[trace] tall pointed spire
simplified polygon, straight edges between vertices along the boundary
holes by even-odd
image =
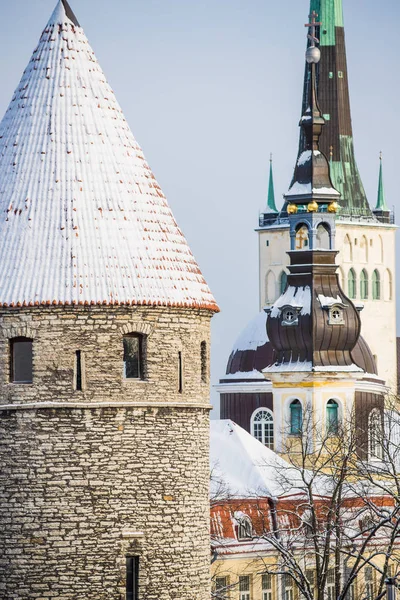
[[[384,187],[383,174],[383,157],[381,151],[380,156],[379,181],[378,186],[377,204],[373,212],[380,222],[389,223],[391,215],[390,210],[386,202]]]
[[[275,198],[274,184],[273,173],[273,165],[272,154],[271,152],[270,159],[270,170],[269,177],[268,200],[267,202],[268,206],[268,212],[270,212],[277,213],[278,211],[276,207]]]
[[[316,35],[319,39],[323,50],[321,60],[316,69],[319,103],[326,123],[320,144],[321,151],[327,156],[333,146],[333,154],[331,164],[331,174],[334,187],[341,193],[341,214],[355,216],[371,216],[371,212],[355,159],[349,95],[344,27],[343,19],[342,0],[310,0],[310,11],[318,14],[321,25],[317,27]],[[308,69],[306,69],[305,77],[302,115],[310,104],[309,94]],[[304,150],[305,140],[301,137],[300,144],[300,151]]]

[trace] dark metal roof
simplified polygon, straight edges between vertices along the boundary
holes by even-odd
[[[80,28],[80,25],[76,17],[69,4],[67,0],[61,0],[65,10],[67,16],[73,24]]]

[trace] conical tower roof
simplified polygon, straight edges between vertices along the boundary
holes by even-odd
[[[0,126],[0,303],[5,306],[50,304],[141,304],[197,307],[219,310],[163,194],[148,165],[125,119],[122,111],[71,8],[65,0],[60,0],[45,28]]]

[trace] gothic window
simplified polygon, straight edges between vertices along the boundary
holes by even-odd
[[[372,460],[382,460],[383,456],[383,444],[382,446],[383,438],[382,417],[379,409],[374,408],[370,413],[368,420],[368,440],[369,458]]]
[[[281,296],[285,291],[287,286],[287,275],[285,271],[282,271],[279,281],[280,292]]]
[[[123,337],[124,356],[124,377],[127,379],[144,379],[143,360],[143,335],[135,333],[127,335]]]
[[[269,448],[273,450],[274,448],[274,426],[273,415],[271,411],[265,408],[260,408],[253,414],[252,419],[252,432],[254,437]]]
[[[318,249],[330,250],[331,245],[330,235],[330,231],[327,225],[322,223],[318,225],[316,233],[316,245]]]
[[[244,515],[238,518],[238,540],[241,541],[249,540],[253,539],[253,535],[252,524],[251,520],[248,516]]]
[[[368,298],[368,277],[367,270],[363,269],[360,276],[360,296],[361,300],[367,300]]]
[[[380,300],[381,298],[381,284],[380,275],[378,270],[374,270],[372,277],[372,289],[373,299],[376,300]]]
[[[202,340],[200,349],[201,359],[201,381],[204,383],[208,382],[207,381],[207,344],[204,340],[203,342]]]
[[[251,596],[250,595],[250,576],[239,576],[239,600],[250,600]]]
[[[293,435],[301,435],[303,417],[302,412],[302,406],[299,400],[295,399],[290,405],[290,433]]]
[[[326,408],[326,427],[327,433],[331,435],[335,435],[338,433],[339,425],[339,418],[338,403],[332,399],[328,401]]]
[[[344,240],[344,244],[343,251],[344,262],[352,262],[353,257],[352,254],[352,244],[349,236],[347,235],[346,235]]]
[[[384,279],[384,298],[387,302],[388,301],[392,300],[393,292],[393,288],[392,277],[391,273],[389,269],[388,268],[385,272]]]
[[[10,381],[14,383],[31,384],[33,379],[33,340],[28,338],[19,337],[10,340]]]
[[[276,299],[276,278],[274,273],[271,269],[266,275],[265,284],[265,304],[272,304]]]
[[[262,577],[262,600],[272,600],[273,595],[272,590],[272,578],[271,574],[263,574]]]
[[[356,297],[356,274],[354,270],[355,269],[350,269],[349,273],[348,274],[348,295],[350,299],[355,299]]]

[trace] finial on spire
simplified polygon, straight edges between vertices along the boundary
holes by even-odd
[[[316,21],[318,14],[314,10],[309,16],[310,22],[304,25],[309,29],[308,38],[311,42],[310,46],[307,48],[306,55],[306,59],[307,63],[312,64],[312,63],[316,64],[320,62],[321,57],[321,53],[319,49],[315,44],[320,42],[316,35],[316,27],[322,25],[322,23]]]

